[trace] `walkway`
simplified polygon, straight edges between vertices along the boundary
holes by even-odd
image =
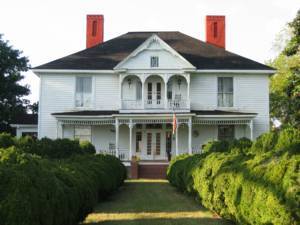
[[[101,203],[96,207],[95,211],[88,216],[83,224],[94,225],[145,225],[227,225],[232,225],[232,223],[219,218],[203,207],[193,199],[190,198],[178,192],[165,180],[135,180],[131,181],[127,181],[123,187],[107,201]]]

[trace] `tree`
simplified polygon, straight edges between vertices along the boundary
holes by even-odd
[[[32,114],[38,114],[39,102],[35,102],[35,103],[28,105],[28,109],[30,110]]]
[[[7,132],[11,132],[12,130],[9,124],[17,117],[22,114],[26,113],[26,106],[30,102],[22,97],[29,95],[30,91],[28,86],[23,86],[18,83],[20,81],[25,77],[21,75],[21,72],[27,71],[29,68],[29,62],[27,58],[23,56],[21,56],[22,52],[16,49],[9,45],[8,41],[4,41],[0,33],[0,132],[6,131]]]
[[[299,10],[296,17],[288,26],[291,31],[291,36],[289,40],[283,50],[276,59],[270,62],[270,65],[277,69],[277,73],[271,78],[270,93],[270,106],[271,116],[280,120],[283,126],[292,126],[300,129],[300,10]]]

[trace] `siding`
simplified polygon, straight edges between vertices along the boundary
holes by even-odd
[[[52,74],[50,75],[43,75],[40,77],[41,81],[40,109],[39,116],[39,138],[46,137],[53,138],[57,138],[57,123],[55,117],[51,115],[52,113],[77,110],[74,106],[75,87],[76,77],[75,75],[58,74],[56,75]],[[91,109],[106,110],[114,110],[118,109],[119,105],[119,79],[117,75],[106,74],[100,74],[98,75],[93,75],[93,101],[92,105],[95,106]]]
[[[266,75],[248,75],[245,74],[241,75],[231,75],[234,79],[234,108],[228,108],[225,110],[237,110],[241,111],[258,113],[257,117],[254,120],[254,138],[258,137],[262,133],[269,131],[269,88],[268,90],[269,82],[269,77]],[[206,74],[192,74],[191,77],[191,88],[190,92],[191,102],[191,109],[196,110],[206,109],[207,110],[213,110],[218,109],[217,104],[217,77],[222,75]],[[231,76],[229,75],[224,75],[225,76]]]

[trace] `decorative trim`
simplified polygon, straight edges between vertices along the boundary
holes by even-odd
[[[233,70],[227,69],[229,70],[225,70],[219,69],[221,70],[209,69],[202,69],[204,70],[197,69],[194,73],[228,73],[232,74],[241,73],[258,74],[272,74],[276,73],[276,70]]]

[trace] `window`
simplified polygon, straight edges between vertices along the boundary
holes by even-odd
[[[76,80],[76,97],[75,103],[76,107],[91,107],[92,91],[92,78],[90,77],[77,77]]]
[[[138,131],[140,132],[136,132],[136,152],[141,152],[142,146],[142,132]]]
[[[161,100],[161,83],[157,83],[156,89],[157,93],[157,100]],[[158,101],[157,104],[160,104],[160,101]]]
[[[152,133],[147,133],[147,155],[151,155],[152,151]]]
[[[150,62],[150,66],[153,67],[159,67],[159,57],[155,56],[152,56]]]
[[[230,140],[234,139],[234,125],[219,125],[218,128],[218,140]]]
[[[93,21],[92,26],[92,36],[95,37],[97,33],[97,21]]]
[[[221,107],[233,107],[233,78],[231,77],[218,77],[218,106]]]
[[[141,100],[142,98],[142,84],[139,80],[137,83],[136,90],[136,98],[137,100]]]
[[[218,22],[214,22],[213,25],[213,34],[214,38],[217,38],[218,34],[217,30],[218,32],[217,23]]]
[[[91,126],[75,126],[74,133],[74,137],[75,139],[79,139],[81,141],[85,141],[83,140],[90,141],[91,141]]]
[[[161,149],[161,134],[160,133],[156,133],[156,149],[155,153],[156,155],[160,155]]]
[[[152,83],[148,83],[148,96],[147,94],[148,98],[147,96],[148,100],[152,100]]]

